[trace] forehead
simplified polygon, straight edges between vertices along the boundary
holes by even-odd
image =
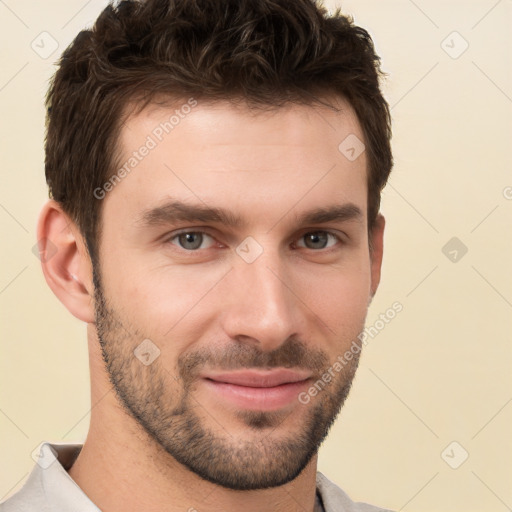
[[[107,198],[111,204],[121,200],[140,211],[169,197],[180,197],[186,200],[200,201],[215,206],[228,204],[251,215],[255,210],[250,208],[266,205],[263,215],[271,216],[300,203],[304,207],[327,201],[332,203],[349,201],[359,205],[363,211],[366,207],[366,156],[364,150],[356,159],[346,158],[346,141],[359,143],[362,148],[364,138],[357,116],[348,102],[340,98],[327,100],[334,106],[290,104],[269,110],[253,109],[242,103],[235,104],[227,101],[204,102],[187,98],[171,103],[153,104],[140,112],[127,118],[121,130],[119,145],[120,155],[118,168],[124,167],[127,172]]]
[[[338,96],[331,96],[310,105],[289,102],[281,106],[257,106],[249,107],[244,100],[196,100],[192,97],[179,99],[164,99],[151,103],[139,113],[127,116],[121,135],[121,147],[130,150],[137,141],[130,135],[143,134],[150,134],[160,143],[164,139],[176,139],[191,134],[200,137],[205,143],[253,146],[260,145],[290,145],[298,147],[307,146],[311,147],[336,143],[340,136],[351,134],[357,135],[361,141],[365,138],[354,110],[348,101]]]

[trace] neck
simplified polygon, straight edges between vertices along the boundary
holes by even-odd
[[[290,512],[309,510],[313,512],[316,486],[316,455],[310,462],[303,472],[294,480],[282,486],[270,489],[247,491],[236,491],[224,488],[202,479],[177,462],[172,457],[142,435],[127,436],[116,428],[114,432],[105,432],[99,426],[117,424],[104,416],[98,424],[91,419],[91,428],[80,454],[69,472],[70,476],[92,501],[104,512],[114,512],[120,510],[127,512],[143,511],[148,512],[200,511],[205,512],[235,511],[254,512],[264,510]]]

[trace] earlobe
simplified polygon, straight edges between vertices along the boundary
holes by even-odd
[[[94,290],[92,280],[92,268],[88,252],[78,228],[56,201],[50,200],[44,206],[39,216],[37,228],[37,237],[40,257],[43,273],[48,284],[56,296],[73,315],[84,322],[94,323]]]
[[[372,237],[372,250],[370,251],[371,269],[371,286],[370,303],[375,294],[379,285],[381,276],[381,270],[383,255],[383,240],[385,224],[385,219],[383,215],[379,213],[376,220],[370,236]]]

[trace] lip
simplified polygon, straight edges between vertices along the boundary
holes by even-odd
[[[205,387],[219,398],[227,401],[240,408],[248,410],[264,410],[269,411],[281,409],[289,404],[297,401],[297,397],[301,390],[308,385],[312,374],[307,371],[284,369],[276,369],[274,370],[243,370],[231,372],[210,372],[201,376]]]
[[[241,386],[259,388],[269,388],[285,384],[303,381],[311,377],[311,372],[306,371],[292,370],[284,369],[266,370],[240,370],[232,372],[211,372],[201,376],[217,382]]]

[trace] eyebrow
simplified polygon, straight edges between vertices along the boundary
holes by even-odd
[[[240,228],[245,224],[242,218],[223,208],[212,207],[202,204],[191,204],[176,200],[171,200],[165,204],[143,211],[134,224],[138,227],[145,228],[171,224],[184,221],[188,222],[217,223],[234,228]],[[363,221],[364,217],[362,210],[352,202],[346,204],[315,208],[295,216],[295,222],[300,225],[311,224],[318,224],[330,222]]]

